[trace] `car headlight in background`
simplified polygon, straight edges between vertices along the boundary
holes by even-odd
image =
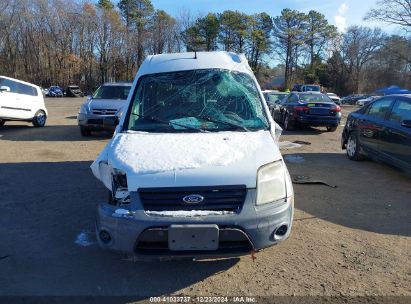
[[[81,114],[87,114],[89,113],[88,106],[87,104],[82,104],[84,105],[81,105],[79,112]]]
[[[257,194],[256,205],[261,205],[266,204],[282,199],[286,199],[286,182],[285,169],[283,164],[281,160],[265,165],[259,168],[257,175]]]
[[[116,117],[117,117],[119,121],[123,113],[123,108],[120,108],[116,113]]]

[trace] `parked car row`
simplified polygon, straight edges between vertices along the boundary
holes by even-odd
[[[41,88],[42,94],[48,97],[64,97],[62,96],[71,97],[84,97],[85,94],[81,91],[80,87],[76,85],[68,85],[64,91],[60,86],[51,86],[47,89],[45,88]]]

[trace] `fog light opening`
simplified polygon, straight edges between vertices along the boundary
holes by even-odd
[[[288,229],[287,225],[281,225],[275,232],[275,236],[281,237],[285,235],[287,233]]]
[[[107,231],[103,230],[101,232],[100,230],[99,236],[101,241],[106,244],[110,242],[112,238],[111,237],[111,236]]]

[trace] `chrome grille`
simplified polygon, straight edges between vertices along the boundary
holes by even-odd
[[[114,115],[118,112],[117,111],[116,109],[93,109],[92,112],[93,114],[98,115]]]
[[[145,210],[154,211],[172,211],[183,210],[187,211],[196,210],[225,211],[240,212],[246,197],[247,190],[245,185],[234,185],[232,186],[217,186],[195,187],[177,187],[155,188],[140,188],[138,191],[140,198]],[[188,204],[184,203],[183,198],[194,194],[201,196],[204,198],[202,202],[198,204]]]

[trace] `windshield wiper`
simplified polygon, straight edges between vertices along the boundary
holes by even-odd
[[[188,129],[194,130],[200,132],[208,132],[208,131],[201,128],[197,128],[195,127],[182,124],[171,121],[163,120],[157,117],[153,116],[147,116],[139,114],[133,113],[130,114],[144,119],[145,119],[157,122],[171,126],[172,125],[178,126],[181,127]]]
[[[217,119],[212,117],[206,116],[195,116],[196,118],[205,120],[211,122],[225,124],[230,126],[233,127],[244,130],[244,131],[251,132],[251,130],[244,126],[234,123],[222,120]]]

